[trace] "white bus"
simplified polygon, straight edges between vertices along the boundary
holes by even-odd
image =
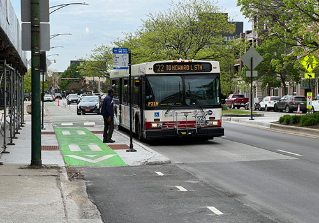
[[[148,62],[131,66],[131,83],[129,83],[129,70],[112,70],[110,74],[112,88],[117,92],[113,99],[115,107],[115,113],[119,121],[119,129],[123,128],[130,129],[130,112],[129,84],[131,84],[132,99],[132,130],[139,140],[181,137],[199,137],[207,139],[211,139],[214,137],[220,137],[224,135],[224,129],[222,125],[221,91],[220,88],[220,69],[219,62],[215,61],[184,60],[166,61]]]

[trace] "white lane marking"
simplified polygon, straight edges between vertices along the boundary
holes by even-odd
[[[94,157],[98,155],[96,155],[84,155],[88,157]]]
[[[70,135],[72,134],[68,131],[62,131],[62,134],[65,135]]]
[[[61,125],[73,125],[73,123],[61,123]]]
[[[102,150],[98,145],[94,144],[90,144],[88,145],[91,150],[94,151],[102,151]]]
[[[181,191],[186,191],[188,190],[181,186],[176,186],[176,188],[177,188]]]
[[[77,159],[82,160],[87,162],[96,163],[112,157],[116,155],[117,154],[113,154],[111,155],[106,155],[97,159],[93,160],[88,159],[83,157],[81,157],[74,155],[67,155],[67,156]]]
[[[161,172],[156,172],[156,171],[154,172],[160,176],[161,176],[165,175]]]
[[[284,153],[291,154],[291,155],[300,156],[300,157],[304,155],[299,154],[286,151],[277,149],[277,151]]]
[[[80,147],[78,145],[74,144],[70,144],[69,147],[70,151],[81,151]]]
[[[208,206],[206,207],[214,213],[214,214],[218,215],[222,215],[223,213],[216,208],[212,206]]]
[[[85,132],[81,130],[77,130],[77,133],[80,135],[86,135],[86,133]]]
[[[95,122],[84,122],[84,125],[95,125]]]

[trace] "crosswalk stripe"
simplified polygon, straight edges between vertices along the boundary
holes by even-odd
[[[102,151],[102,150],[98,145],[94,144],[90,144],[88,145],[91,150],[94,151]]]
[[[84,122],[84,125],[95,125],[95,122]]]
[[[61,125],[73,125],[73,123],[61,123]]]
[[[62,134],[65,135],[71,135],[70,131],[62,131]]]
[[[76,132],[80,135],[86,135],[86,133],[84,131],[80,130],[79,130]]]
[[[74,144],[70,144],[69,147],[70,151],[81,151],[80,147],[78,145]]]

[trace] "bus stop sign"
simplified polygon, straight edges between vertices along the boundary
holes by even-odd
[[[128,56],[129,58],[128,52],[129,54],[128,48],[113,48],[113,69],[128,69]]]

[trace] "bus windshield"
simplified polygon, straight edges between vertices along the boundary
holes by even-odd
[[[219,85],[220,87],[219,79],[217,74],[211,74],[207,75],[186,75],[182,76],[178,75],[174,76],[147,76],[145,95],[146,103],[147,106],[195,106],[216,105],[220,105],[220,92]]]

